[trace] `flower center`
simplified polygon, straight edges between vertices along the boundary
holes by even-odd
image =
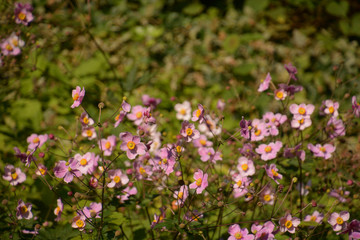
[[[120,114],[118,114],[115,118],[115,119],[117,122],[120,118]]]
[[[264,150],[265,150],[266,153],[268,153],[272,151],[272,148],[270,146],[266,146]]]
[[[165,165],[166,164],[168,160],[166,159],[168,158],[163,158],[162,161]]]
[[[310,221],[311,221],[315,222],[317,218],[316,216],[311,216]]]
[[[26,16],[23,12],[21,12],[18,14],[18,18],[21,20],[25,20]]]
[[[248,164],[244,163],[246,164],[242,164],[241,167],[243,171],[247,171],[248,169]]]
[[[274,177],[277,177],[279,174],[273,169],[271,169],[271,171]]]
[[[94,134],[93,133],[91,130],[87,130],[86,133],[87,136],[90,137]]]
[[[35,138],[34,138],[32,142],[35,143],[37,143],[41,140],[37,137]]]
[[[80,160],[80,164],[83,166],[85,166],[87,164],[87,160],[84,158]]]
[[[303,124],[304,123],[304,119],[302,119],[298,120],[299,125],[300,124]]]
[[[189,136],[191,136],[193,132],[194,131],[190,128],[187,128],[186,130],[186,134]]]
[[[293,226],[291,225],[293,225],[291,220],[287,220],[285,223],[285,227],[289,229]]]
[[[59,206],[55,209],[55,214],[58,215],[60,211],[61,210]]]
[[[196,180],[196,184],[198,187],[201,186],[202,182],[202,180],[203,179],[199,178]]]
[[[257,129],[254,134],[257,136],[259,136],[261,134],[261,130]]]
[[[206,144],[206,140],[202,139],[199,141],[202,146],[205,146]]]
[[[18,178],[18,174],[15,172],[16,173],[12,173],[11,176],[13,180],[17,179]]]
[[[334,111],[334,107],[332,106],[329,107],[329,112],[332,114]]]
[[[7,44],[5,48],[7,49],[5,50],[12,51],[13,50],[12,46],[9,44]]]
[[[45,175],[46,171],[44,168],[39,168],[39,170],[41,174],[41,175]]]
[[[111,144],[108,140],[105,145],[106,150],[107,149],[110,149],[111,145]]]
[[[119,183],[120,181],[120,177],[119,176],[115,176],[113,179],[115,183]]]
[[[267,195],[264,195],[263,199],[267,202],[269,202],[271,200],[271,196],[269,194],[265,194]]]
[[[276,96],[278,99],[282,99],[284,95],[282,91],[278,91],[276,94]]]
[[[305,108],[301,107],[298,109],[298,113],[302,115],[304,115],[306,112]]]
[[[140,111],[136,113],[136,118],[139,119],[142,117],[142,112]]]
[[[239,188],[242,184],[242,181],[240,179],[237,183],[237,184]]]
[[[234,237],[237,239],[242,239],[242,234],[240,232],[236,232],[238,233],[235,233]]]
[[[176,150],[179,154],[181,151],[181,146],[176,146]]]
[[[271,121],[272,122],[274,123],[276,120],[276,118],[272,118]]]
[[[89,123],[89,119],[86,117],[84,117],[83,120],[84,124],[88,124]]]
[[[186,111],[183,107],[180,111],[180,114],[185,115],[186,115]]]
[[[201,113],[201,110],[199,108],[196,112],[196,117],[200,117]]]
[[[183,197],[183,192],[179,192],[178,195],[178,199],[182,199]]]
[[[78,228],[82,228],[84,225],[84,221],[80,219],[76,221],[76,224]]]
[[[341,225],[342,224],[344,223],[343,219],[340,217],[339,216],[336,220],[337,224]]]
[[[24,213],[28,212],[28,208],[24,205],[25,206],[21,206],[20,210],[22,214],[26,214]]]
[[[129,141],[127,144],[127,147],[131,150],[133,150],[135,147],[136,146],[134,142],[133,141]]]
[[[79,99],[79,94],[77,93],[75,93],[73,97],[74,102],[75,101]]]
[[[140,174],[143,175],[147,172],[146,171],[143,167],[140,167],[139,170]]]
[[[321,147],[318,149],[324,153],[326,152],[326,149],[323,147]]]
[[[16,47],[17,47],[19,43],[17,39],[12,39],[12,44]]]

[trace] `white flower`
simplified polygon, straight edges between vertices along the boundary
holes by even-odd
[[[180,103],[175,105],[175,110],[177,111],[176,118],[180,120],[184,120],[189,121],[191,118],[191,107],[190,102],[186,101],[181,104]]]

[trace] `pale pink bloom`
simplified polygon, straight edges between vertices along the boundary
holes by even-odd
[[[97,136],[97,135],[96,131],[94,127],[87,127],[89,128],[84,128],[82,131],[82,135],[83,137],[87,137],[89,139],[87,140],[92,140],[96,138]]]
[[[79,165],[80,165],[78,161],[77,161],[73,158],[72,158],[68,161],[70,162],[67,162],[63,160],[59,161],[54,168],[54,175],[58,178],[64,178],[65,183],[69,183],[73,180],[74,174],[76,177],[80,177],[82,175],[80,171],[78,169]]]
[[[206,148],[201,147],[201,148],[198,149],[198,152],[201,157],[201,161],[206,162],[210,160],[214,163],[216,163],[216,161],[222,160],[222,156],[221,152],[217,151],[216,153],[215,151],[212,147]]]
[[[279,113],[275,114],[271,112],[268,112],[263,115],[263,120],[266,125],[266,127],[268,130],[269,134],[273,136],[277,136],[279,133],[278,127],[282,124],[287,120],[287,116]]]
[[[206,136],[204,135],[199,135],[201,136],[197,139],[193,140],[193,145],[198,148],[205,147],[210,147],[214,144],[210,141],[208,141]]]
[[[287,231],[291,233],[295,233],[296,228],[300,223],[300,219],[295,217],[292,217],[291,214],[287,213],[284,217],[280,218],[279,223],[280,227],[280,231],[282,232],[286,232]]]
[[[114,125],[115,128],[122,122],[124,118],[131,110],[131,105],[124,100],[123,101],[121,107],[120,113],[117,116],[116,114],[115,121],[116,121]],[[136,116],[137,115],[133,116],[136,117]],[[140,116],[140,113],[139,114]]]
[[[127,157],[130,159],[135,159],[137,155],[143,155],[147,152],[147,148],[144,143],[140,142],[140,137],[138,136],[133,136],[131,133],[127,132],[122,132],[124,133],[120,133],[120,140],[123,141],[120,146],[120,149],[124,151],[126,151]]]
[[[127,118],[132,121],[134,121],[134,124],[138,126],[143,122],[143,113],[147,109],[140,105],[137,105],[132,108],[131,113],[127,114]]]
[[[98,142],[99,146],[100,150],[101,150],[104,152],[104,156],[110,156],[116,145],[116,136],[112,135],[110,137],[109,135],[107,139],[101,139],[99,143]]]
[[[63,212],[64,206],[61,200],[61,198],[57,199],[57,206],[54,211],[54,214],[58,217],[56,217],[55,221],[60,221],[62,212]]]
[[[356,97],[357,96],[353,96],[352,99],[352,105],[353,113],[356,117],[360,117],[360,104],[357,102]]]
[[[334,102],[331,100],[326,100],[322,102],[322,106],[320,108],[320,114],[325,115],[323,114],[332,115],[333,117],[337,117],[338,116],[338,112],[339,104],[338,102]]]
[[[305,216],[304,221],[307,222],[314,222],[319,223],[323,220],[324,216],[323,214],[318,212],[319,211],[315,211],[311,214],[313,215],[309,215]]]
[[[93,125],[94,124],[94,120],[91,118],[89,116],[86,112],[83,112],[80,117],[80,121],[82,125],[83,128],[85,128]]]
[[[340,119],[334,118],[336,117],[331,117],[327,124],[327,125],[326,129],[327,133],[331,139],[341,136],[343,136],[347,133],[346,132],[345,126],[342,120]]]
[[[264,204],[273,205],[274,203],[274,190],[270,187],[269,186],[264,188],[260,194],[259,199],[260,197],[260,201]]]
[[[275,226],[271,221],[267,221],[262,225],[257,225],[253,224],[251,228],[251,230],[254,234],[255,232],[255,239],[258,240],[274,240],[275,238],[274,234],[273,234]],[[254,225],[254,229],[253,227]]]
[[[247,188],[250,184],[251,183],[251,179],[247,177],[245,177],[239,174],[236,174],[233,178],[233,179],[235,183],[233,185],[233,190],[234,198],[238,198],[243,196],[248,193],[248,189]]]
[[[252,240],[254,239],[254,235],[253,234],[249,234],[249,232],[246,228],[242,228],[242,230],[238,224],[234,224],[229,227],[228,232],[231,236],[227,239],[230,240]]]
[[[213,138],[213,137],[221,134],[222,130],[222,129],[221,125],[218,124],[219,120],[218,118],[212,119],[210,115],[205,115],[207,116],[204,116],[205,121],[202,123],[198,125],[199,130],[203,133],[209,138]]]
[[[161,99],[159,98],[155,98],[151,97],[148,95],[144,94],[143,96],[142,94],[142,101],[144,105],[144,106],[151,107],[151,109],[155,109],[157,105],[161,103]]]
[[[204,174],[202,170],[198,169],[194,174],[194,176],[195,182],[191,183],[189,186],[190,189],[196,189],[196,193],[199,194],[201,194],[203,191],[208,185],[208,174],[206,173]]]
[[[82,214],[84,214],[86,218],[100,218],[100,216],[99,214],[102,210],[102,204],[100,203],[92,202],[89,207],[85,207],[82,212]]]
[[[191,142],[191,141],[199,138],[200,137],[200,133],[197,129],[196,131],[194,124],[191,124],[187,121],[183,121],[181,131],[180,129],[180,133],[184,138],[186,142]]]
[[[269,87],[270,82],[272,78],[271,79],[270,73],[267,73],[267,75],[265,79],[266,80],[261,80],[261,83],[258,89],[258,92],[262,92],[268,89]]]
[[[4,175],[2,176],[4,180],[9,181],[10,185],[15,186],[25,181],[26,180],[26,176],[25,173],[22,172],[20,168],[16,168],[12,165],[6,165],[4,171]]]
[[[278,90],[277,88],[274,92],[274,96],[275,100],[279,100],[281,101],[285,100],[286,96],[287,98],[287,93],[284,89],[280,88]]]
[[[278,184],[279,184],[278,179],[282,179],[283,176],[282,175],[278,173],[278,169],[277,169],[275,164],[270,164],[270,165],[269,167],[266,163],[265,168],[266,172],[268,176],[272,179]]]
[[[166,213],[164,208],[160,208],[161,213],[160,215],[154,214],[154,219],[152,223],[151,224],[151,228],[153,228],[159,223],[163,222],[166,216]]]
[[[269,135],[267,128],[266,130],[266,125],[263,121],[258,119],[254,119],[251,123],[251,129],[250,133],[251,141],[259,141],[263,139],[264,137]]]
[[[176,162],[175,160],[175,156],[177,156],[171,150],[166,147],[165,147],[163,148],[162,148],[157,152],[155,157],[152,162],[154,166],[159,168],[166,172],[164,173],[169,176],[174,170],[174,166]]]
[[[291,127],[296,129],[303,130],[308,127],[312,125],[312,122],[310,118],[305,116],[305,117],[297,115],[298,116],[294,116],[293,120],[291,122]]]
[[[25,44],[23,40],[18,37],[15,33],[12,33],[7,39],[3,40],[4,41],[0,44],[1,50],[1,51],[4,56],[11,55],[15,56],[20,54],[21,53],[21,49]]]
[[[48,139],[48,135],[46,134],[42,135],[38,135],[34,133],[35,134],[31,134],[27,139],[28,144],[29,142],[28,149],[33,150],[41,147]]]
[[[110,170],[108,171],[108,175],[111,181],[111,182],[107,184],[107,187],[112,188],[118,188],[128,183],[129,181],[129,179],[127,175],[122,173],[123,172],[119,169],[115,169],[117,170]]]
[[[262,144],[257,148],[254,150],[259,154],[261,154],[261,159],[265,161],[267,161],[276,158],[277,153],[279,152],[282,147],[282,142],[280,141],[275,141],[277,142],[272,142],[268,144]]]
[[[315,108],[314,105],[310,104],[307,104],[303,103],[299,105],[295,104],[291,104],[289,108],[291,113],[295,116],[310,117],[310,116],[313,112]]]
[[[349,212],[345,211],[341,211],[340,213],[333,212],[328,219],[328,222],[332,227],[334,231],[339,231],[343,229],[346,225],[348,220],[349,220],[350,216]]]
[[[46,175],[48,169],[42,164],[38,164],[37,168],[35,173],[37,174],[35,175],[42,176]]]
[[[245,157],[241,157],[238,159],[238,163],[237,168],[239,171],[240,175],[244,177],[247,176],[251,176],[255,174],[255,169],[253,161]]]
[[[322,144],[316,144],[315,146],[312,144],[308,144],[308,149],[313,152],[314,156],[319,157],[326,158],[324,159],[328,159],[332,156],[330,155],[335,151],[336,147],[330,144],[320,145]]]
[[[83,174],[92,174],[92,173],[96,168],[98,166],[97,161],[98,157],[96,157],[94,153],[88,152],[83,155],[79,154],[74,155],[74,159],[79,163],[77,169]]]
[[[186,101],[181,104],[180,103],[176,104],[174,108],[175,108],[176,112],[177,112],[176,117],[179,120],[189,121],[191,118],[191,107],[190,102]]]
[[[223,99],[219,99],[217,102],[217,109],[222,112],[223,110],[224,112],[225,106],[225,101]]]
[[[33,215],[31,211],[32,207],[32,204],[28,203],[25,204],[21,199],[18,201],[18,205],[16,209],[16,215],[17,219],[29,219],[33,218]]]
[[[190,119],[194,122],[199,121],[200,124],[204,122],[204,109],[202,105],[200,104],[198,104],[198,109],[194,111],[193,110],[192,119]]]
[[[75,216],[72,220],[72,225],[70,225],[74,228],[76,228],[80,231],[83,231],[86,225],[86,217],[83,215],[79,215]]]
[[[37,149],[31,150],[33,151],[28,150],[24,153],[21,152],[19,148],[15,147],[13,148],[15,152],[15,157],[19,158],[22,163],[25,163],[25,166],[30,166],[31,162],[36,160],[36,159],[33,155],[33,154],[36,150]]]
[[[129,188],[131,187],[127,186],[126,188],[122,190],[122,193],[125,195],[118,195],[117,197],[120,201],[120,203],[124,203],[127,200],[129,200],[129,197],[133,195],[136,195],[137,193],[138,192],[136,187]],[[130,183],[129,184],[130,186]]]
[[[85,95],[85,90],[83,86],[82,91],[78,85],[76,88],[77,89],[72,90],[72,97],[74,101],[74,102],[71,106],[71,108],[75,108],[79,106],[80,106]]]
[[[32,13],[33,9],[31,5],[28,3],[15,3],[15,8],[14,12],[15,18],[15,22],[18,24],[22,24],[26,26],[31,22],[34,20],[33,14]]]
[[[179,205],[184,204],[184,203],[189,195],[188,186],[184,185],[182,185],[178,191],[174,191],[173,197],[176,199],[177,199],[177,204]]]

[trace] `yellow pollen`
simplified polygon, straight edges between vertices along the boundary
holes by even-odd
[[[266,146],[264,150],[265,150],[266,153],[268,153],[272,151],[272,148],[270,146]]]
[[[300,124],[303,124],[304,123],[304,119],[302,119],[298,120],[299,125]]]
[[[140,111],[136,113],[136,118],[140,119],[142,116],[142,112]]]
[[[91,130],[87,130],[86,133],[87,136],[90,137],[94,134],[93,133]]]
[[[191,136],[193,132],[194,131],[190,128],[187,128],[186,130],[186,134],[189,136]]]
[[[12,46],[9,44],[7,44],[5,48],[7,49],[5,50],[12,51],[13,50]]]
[[[86,116],[85,118],[84,116],[83,121],[85,124],[89,124],[89,120]]]
[[[24,205],[25,206],[21,206],[20,209],[21,213],[23,213],[23,214],[27,212],[28,212],[28,208]]]
[[[237,184],[239,188],[242,184],[242,181],[240,179],[237,183]]]
[[[134,149],[136,145],[135,144],[133,141],[129,141],[127,144],[127,146],[130,150]]]
[[[78,228],[82,228],[84,225],[84,221],[83,221],[80,219],[76,221],[76,224]]]
[[[180,111],[180,114],[185,115],[186,115],[186,111],[183,107]]]
[[[13,180],[17,179],[18,178],[18,174],[15,172],[16,173],[12,173],[11,176]]]
[[[203,179],[199,178],[196,180],[196,184],[198,187],[201,186],[202,182],[202,180]]]
[[[200,117],[201,113],[201,110],[199,108],[196,112],[196,117]]]
[[[107,149],[110,149],[111,145],[111,144],[108,140],[105,145],[106,150]]]
[[[265,194],[267,195],[263,195],[265,196],[263,197],[266,202],[269,202],[271,200],[271,196],[269,194]]]
[[[87,160],[84,158],[80,160],[80,164],[83,166],[85,166],[87,164]]]
[[[75,93],[73,97],[74,102],[75,101],[79,99],[79,94],[77,93]]]
[[[261,134],[261,130],[257,129],[254,134],[257,136],[259,136]]]
[[[119,176],[115,176],[113,179],[115,183],[119,183],[120,181],[120,177]]]
[[[272,118],[271,121],[272,122],[274,123],[276,120],[276,118]]]
[[[315,222],[317,218],[316,216],[311,216],[310,221],[311,221]]]
[[[178,199],[182,199],[183,197],[183,192],[179,192],[178,195]]]
[[[166,159],[168,158],[163,158],[162,161],[165,165],[166,164],[168,160]]]
[[[39,170],[41,174],[41,175],[45,175],[46,171],[45,169],[41,168]]]
[[[244,163],[246,164],[242,164],[241,167],[243,171],[249,170],[248,169],[248,164]]]
[[[61,210],[59,206],[55,209],[55,214],[58,215],[60,211]]]
[[[146,171],[143,167],[140,167],[139,170],[140,174],[143,175],[147,172]]]
[[[117,122],[120,118],[120,114],[118,114],[115,118],[115,119]]]
[[[282,91],[278,91],[276,94],[276,96],[278,99],[282,99],[284,95]]]
[[[179,154],[181,151],[181,146],[176,146],[176,150]]]
[[[250,126],[248,126],[248,130],[251,130],[253,128]]]
[[[332,106],[329,107],[329,112],[332,114],[334,111],[334,107]]]
[[[71,172],[73,170],[69,167],[68,166],[68,171]]]
[[[271,171],[274,177],[277,177],[279,175],[278,172],[277,172],[273,169],[271,169]]]
[[[21,12],[18,14],[18,18],[21,20],[25,20],[26,16],[23,12]]]
[[[289,229],[291,228],[293,224],[292,225],[292,221],[288,220],[285,222],[285,227]]]
[[[298,113],[302,115],[303,115],[307,112],[306,111],[303,107],[301,107],[298,109]]]
[[[34,138],[32,142],[35,143],[37,143],[41,140],[37,137],[35,138]]]
[[[319,147],[320,151],[324,152],[325,154],[326,150],[324,147],[320,147],[320,149]]]
[[[16,39],[12,39],[12,43],[16,48],[18,45],[18,40]]]
[[[337,224],[341,225],[342,224],[344,223],[343,219],[340,217],[339,216],[336,220]]]
[[[242,234],[239,232],[238,232],[233,236],[237,239],[242,239]]]
[[[206,144],[206,140],[202,139],[199,141],[201,145],[205,146]]]

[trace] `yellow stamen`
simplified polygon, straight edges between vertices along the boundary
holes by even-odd
[[[83,221],[80,219],[76,221],[76,224],[78,228],[82,228],[84,225],[84,221]]]
[[[242,181],[240,179],[237,183],[237,184],[239,188],[242,184]]]
[[[292,225],[292,221],[288,220],[285,222],[285,227],[289,229],[291,228],[293,224]]]
[[[58,215],[60,211],[61,210],[59,206],[55,209],[55,214]]]
[[[271,196],[269,194],[265,194],[267,195],[264,195],[263,199],[267,202],[269,202],[271,200]]]
[[[248,169],[248,164],[244,163],[246,164],[242,164],[241,167],[243,171],[249,170]]]
[[[337,224],[342,225],[344,222],[342,218],[340,217],[339,216],[336,220]]]
[[[178,199],[182,199],[183,197],[184,192],[183,194],[183,192],[179,192],[178,195]]]
[[[279,99],[283,99],[284,95],[282,91],[278,91],[276,94],[276,97]]]
[[[139,119],[142,117],[142,112],[140,111],[136,113],[136,118]]]
[[[25,21],[26,15],[22,12],[21,12],[18,14],[18,18],[23,21],[24,19]]]
[[[329,112],[332,114],[334,111],[334,107],[332,106],[329,107]]]
[[[257,136],[259,136],[261,134],[261,130],[257,129],[254,134]]]
[[[119,183],[120,181],[120,177],[119,176],[115,176],[113,179],[115,183]]]
[[[199,178],[196,180],[196,184],[198,187],[201,186],[202,182],[202,180],[203,179]]]
[[[186,115],[186,110],[184,108],[180,110],[180,114],[185,115]]]
[[[90,137],[94,134],[93,133],[91,130],[87,130],[86,133],[87,136]]]
[[[39,170],[41,174],[41,175],[45,175],[46,171],[45,169],[41,168],[39,168]]]
[[[277,172],[273,169],[271,169],[271,171],[274,177],[277,177],[279,175],[278,172]]]
[[[83,166],[85,166],[87,164],[87,160],[84,158],[80,160],[80,164]]]
[[[129,141],[127,144],[127,146],[130,150],[134,149],[136,145],[135,144],[133,141]]]
[[[181,146],[176,146],[176,151],[179,153],[181,153]]]
[[[35,143],[37,143],[41,140],[37,137],[35,137],[32,142]]]
[[[315,222],[317,218],[316,216],[311,216],[310,221],[311,221]]]
[[[5,50],[12,51],[13,50],[12,46],[9,44],[7,44],[5,48],[7,49]]]
[[[191,136],[193,132],[194,131],[190,128],[187,128],[186,130],[186,134],[189,136]]]
[[[304,123],[304,119],[302,119],[298,120],[299,125],[300,124],[303,124]]]
[[[14,180],[18,178],[18,174],[15,172],[11,174],[12,179]]]
[[[201,113],[201,110],[199,108],[196,112],[196,117],[200,117]]]
[[[77,93],[75,93],[73,97],[74,102],[75,101],[79,99],[79,94]]]
[[[206,140],[202,139],[199,141],[202,146],[205,146],[206,144]]]
[[[84,124],[89,124],[89,119],[86,117],[84,117],[83,120]]]
[[[20,209],[21,213],[23,214],[27,212],[28,212],[28,208],[24,205],[25,206],[21,206]]]
[[[140,167],[139,170],[140,174],[143,175],[147,172],[146,171],[143,167]]]
[[[272,148],[270,146],[266,146],[264,150],[265,150],[266,153],[268,153],[272,151]]]
[[[239,232],[238,232],[233,236],[237,239],[242,239],[242,234]]]
[[[118,114],[115,118],[115,119],[117,122],[120,118],[120,114]]]
[[[298,113],[302,115],[303,115],[307,112],[306,111],[303,107],[301,107],[298,109]]]
[[[105,144],[105,148],[108,149],[110,149],[111,145],[111,144],[108,140]]]

